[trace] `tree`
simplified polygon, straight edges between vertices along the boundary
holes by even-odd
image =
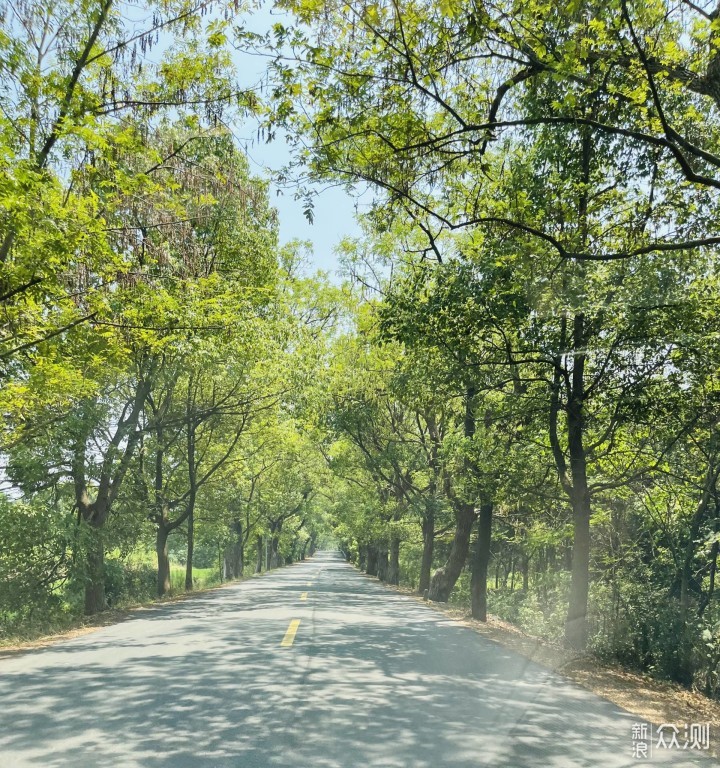
[[[11,374],[20,354],[34,349],[41,340],[64,335],[79,324],[97,318],[96,293],[136,266],[127,251],[113,249],[107,205],[117,195],[132,194],[181,149],[177,146],[148,166],[139,178],[129,176],[117,156],[142,151],[162,114],[185,117],[202,135],[201,120],[215,124],[225,112],[252,102],[234,83],[231,62],[224,49],[222,29],[230,19],[205,22],[200,15],[206,4],[181,3],[170,8],[150,3],[130,21],[110,0],[86,3],[69,0],[43,9],[31,1],[4,5],[0,30],[0,65],[3,107],[0,122],[0,163],[3,171],[2,198],[3,217],[0,221],[0,298],[5,316],[0,343],[0,358]],[[164,50],[150,53],[162,29]],[[96,177],[100,165],[103,178],[88,187],[83,177]]]
[[[380,2],[361,5],[320,1],[281,4],[295,13],[299,23],[293,28],[276,25],[275,121],[289,129],[303,148],[296,162],[314,178],[331,178],[347,184],[369,184],[378,191],[378,219],[386,221],[399,211],[411,216],[427,233],[429,252],[441,231],[469,227],[489,232],[523,234],[531,248],[550,248],[562,259],[610,260],[716,245],[719,241],[711,217],[687,223],[683,214],[698,199],[718,189],[717,129],[717,13],[690,3],[583,2],[566,9],[545,1],[487,6],[474,3]],[[591,143],[612,146],[606,165],[608,176],[635,202],[623,215],[629,229],[641,230],[647,210],[663,209],[673,222],[663,231],[650,231],[626,248],[602,236],[580,245],[540,219],[492,205],[490,189],[502,179],[498,167],[513,164],[505,146],[520,149],[543,134],[560,143],[568,129],[582,128]],[[537,174],[534,185],[551,186],[556,180]],[[654,192],[658,178],[666,189],[663,196]],[[291,64],[281,55],[290,48],[295,53]]]
[[[70,419],[71,430],[57,440],[70,440],[73,457],[68,463],[80,516],[95,530],[93,549],[89,552],[86,610],[89,614],[104,608],[102,577],[102,541],[99,531],[104,527],[144,431],[139,419],[155,386],[179,374],[180,361],[208,359],[208,335],[217,344],[228,334],[237,342],[234,350],[250,349],[257,336],[259,317],[272,292],[274,276],[275,221],[267,203],[264,185],[248,176],[246,162],[234,151],[226,135],[218,132],[199,138],[174,126],[162,126],[155,136],[156,144],[145,153],[131,152],[112,161],[114,173],[120,167],[129,174],[163,155],[169,145],[180,142],[152,182],[142,173],[134,176],[134,191],[111,189],[106,199],[108,219],[120,222],[112,242],[117,253],[130,254],[136,266],[132,274],[124,274],[97,300],[81,291],[76,303],[82,308],[95,307],[93,325],[74,332],[79,342],[72,346],[58,335],[45,343],[44,354],[53,360],[57,381],[48,388],[48,376],[30,377],[30,387],[21,377],[8,389],[6,402],[11,411],[22,413],[28,399],[38,398],[35,382],[45,387],[43,397],[52,411],[54,397],[74,404],[84,419]],[[188,454],[193,452],[199,423],[195,404],[186,404],[184,422]],[[126,398],[102,403],[104,387],[113,392],[113,376],[129,382]],[[90,392],[78,409],[76,395],[62,392],[67,383],[82,376],[87,380],[77,393]],[[101,183],[109,163],[104,160],[88,183]],[[18,440],[36,440],[27,428]],[[242,390],[242,377],[227,387]],[[240,307],[248,313],[244,321],[237,320]],[[105,371],[102,366],[111,360],[116,367]],[[94,386],[88,368],[99,378]],[[195,474],[199,467],[189,461]],[[257,349],[247,359],[256,359]],[[90,489],[97,482],[97,494]]]

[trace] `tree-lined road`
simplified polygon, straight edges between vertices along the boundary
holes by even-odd
[[[665,750],[650,761],[633,759],[631,729],[636,717],[403,596],[358,573],[335,553],[320,553],[311,560],[183,602],[138,611],[132,619],[47,648],[0,660],[0,767],[5,768],[81,768],[87,766],[162,768],[251,768],[257,766],[417,768],[602,766],[609,768],[642,764],[714,765],[701,755]]]

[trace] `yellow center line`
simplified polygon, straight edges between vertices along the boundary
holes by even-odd
[[[281,642],[281,647],[288,647],[292,646],[299,626],[301,621],[297,619],[293,619],[290,623],[283,639]]]
[[[300,596],[300,600],[303,601],[307,600],[308,593],[307,592],[303,592]]]

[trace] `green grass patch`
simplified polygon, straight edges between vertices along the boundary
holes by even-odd
[[[201,589],[210,587],[221,584],[220,574],[217,568],[193,568],[193,589]],[[185,587],[185,567],[178,565],[171,565],[171,590],[175,593],[184,591]]]

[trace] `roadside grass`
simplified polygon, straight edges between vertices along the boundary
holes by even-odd
[[[278,569],[254,573],[254,564],[248,564],[241,580],[221,581],[218,570],[214,568],[193,568],[193,591],[184,591],[185,567],[171,562],[171,592],[162,598],[118,600],[110,609],[93,616],[83,616],[68,602],[59,601],[53,611],[36,611],[33,615],[22,617],[22,621],[8,622],[14,628],[8,630],[5,621],[9,613],[0,614],[0,658],[33,649],[49,646],[59,641],[86,634],[98,628],[122,622],[131,616],[134,610],[189,599],[210,590],[250,579],[262,578]],[[128,558],[135,565],[145,562],[146,558]]]
[[[0,656],[5,652],[13,652],[24,647],[49,644],[60,638],[116,623],[126,617],[132,609],[183,599],[195,593],[215,588],[229,582],[222,582],[217,568],[193,568],[193,592],[185,592],[185,566],[171,563],[171,592],[160,599],[145,590],[133,595],[124,595],[112,600],[108,610],[93,616],[82,616],[82,607],[76,594],[72,599],[68,594],[65,598],[55,595],[55,599],[25,615],[7,611],[0,616]],[[130,558],[127,563],[133,568],[145,564],[145,558]]]
[[[9,625],[11,629],[0,632],[0,650],[15,647],[20,644],[32,642],[42,638],[50,637],[67,632],[86,623],[75,614],[60,611],[47,614],[26,616],[20,619],[14,614],[9,613],[3,616],[3,624]]]
[[[193,568],[193,589],[197,589],[201,590],[207,588],[220,585],[222,582],[217,568]],[[171,565],[171,588],[172,594],[184,591],[185,581],[185,567],[178,565]]]

